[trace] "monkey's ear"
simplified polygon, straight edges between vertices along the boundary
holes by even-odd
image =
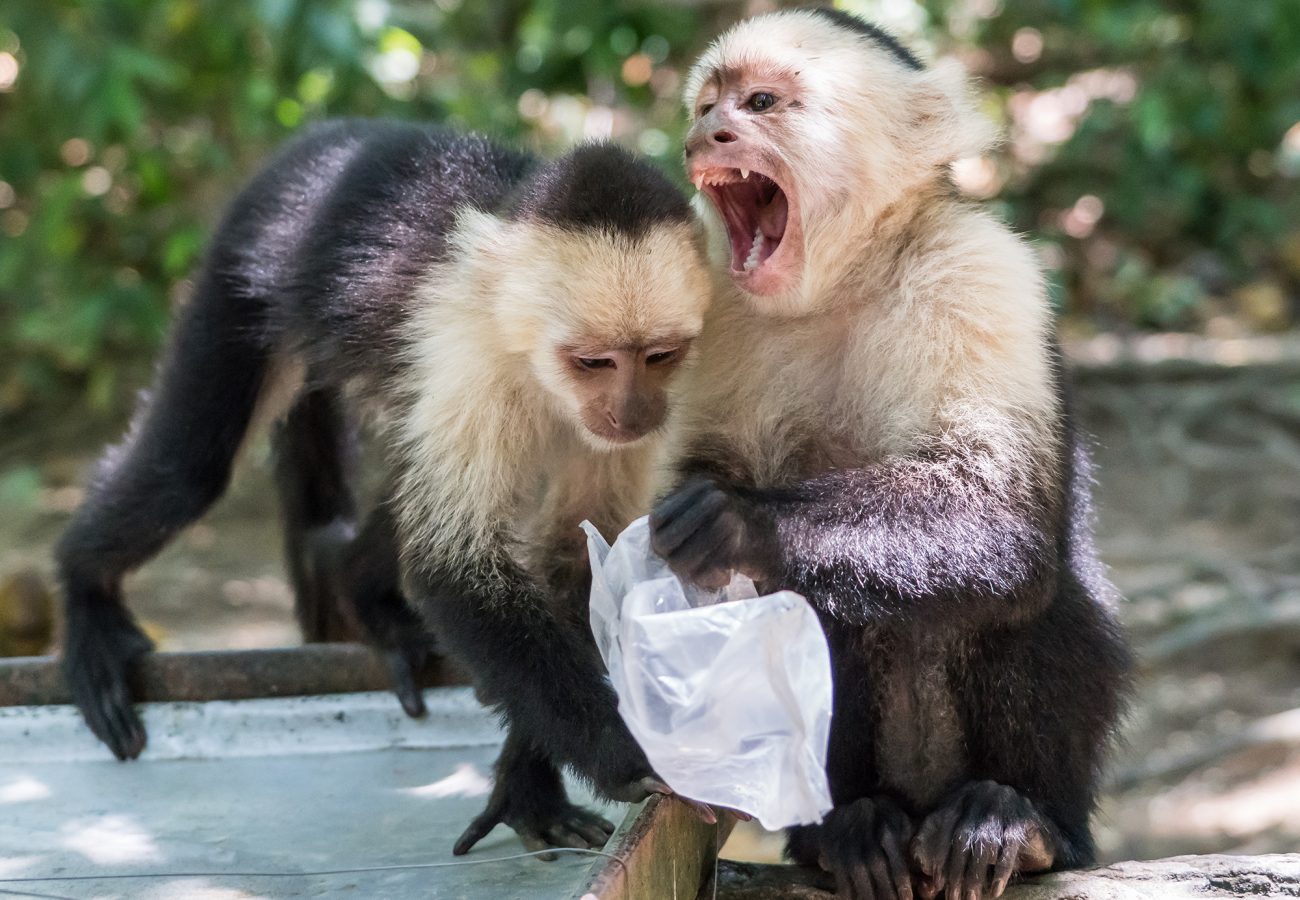
[[[914,140],[922,155],[930,157],[934,164],[943,165],[961,158],[979,155],[996,143],[1000,138],[997,126],[979,111],[976,98],[964,69],[959,62],[950,59],[941,61],[918,75],[914,86],[911,107],[913,111]]]

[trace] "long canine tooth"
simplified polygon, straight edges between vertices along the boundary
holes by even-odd
[[[748,169],[740,168],[741,180],[747,180],[750,173]]]
[[[701,190],[704,182],[704,176],[702,173],[696,175],[692,180],[695,187],[697,191]]]

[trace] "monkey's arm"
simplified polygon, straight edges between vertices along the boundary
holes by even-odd
[[[589,634],[568,625],[555,615],[544,590],[504,554],[492,560],[479,562],[472,571],[462,567],[425,567],[411,574],[412,586],[441,645],[471,671],[480,699],[503,713],[510,730],[558,765],[570,765],[602,793],[617,800],[637,801],[657,788],[650,765],[618,715],[616,699]]]
[[[928,458],[906,457],[860,468],[831,471],[781,488],[764,489],[731,484],[696,467],[691,480],[659,504],[651,516],[654,546],[680,574],[697,581],[716,582],[735,568],[776,587],[799,590],[822,611],[841,620],[858,623],[899,621],[933,613],[935,622],[972,624],[1018,619],[1045,595],[1040,585],[1055,570],[1057,551],[1051,532],[1055,501],[1022,472],[1008,472],[1005,458],[973,450]]]

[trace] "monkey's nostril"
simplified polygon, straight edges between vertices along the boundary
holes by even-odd
[[[728,143],[733,142],[737,139],[734,133],[726,130],[721,130],[713,133],[713,140],[717,143]]]

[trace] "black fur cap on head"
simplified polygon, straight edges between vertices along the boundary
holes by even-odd
[[[612,143],[595,142],[581,145],[558,159],[542,165],[529,174],[509,208],[511,218],[532,220],[570,230],[604,230],[638,238],[655,226],[690,223],[693,219],[687,199],[668,177],[651,163]]]
[[[827,7],[818,7],[810,11],[838,26],[869,39],[896,57],[904,66],[918,71],[924,68],[920,60],[894,36],[854,15],[840,10]]]

